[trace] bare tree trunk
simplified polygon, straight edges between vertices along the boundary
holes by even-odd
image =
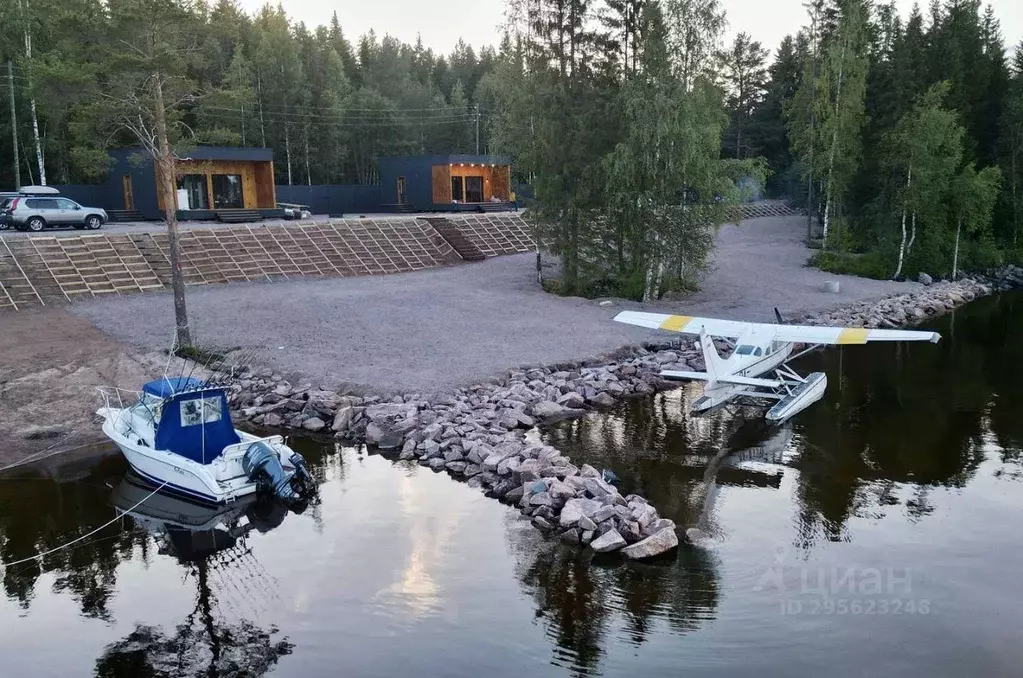
[[[907,254],[910,254],[914,245],[916,236],[916,222],[917,214],[914,209],[911,216],[911,231],[909,241],[907,245],[906,250]]]
[[[307,126],[305,130],[304,138],[305,154],[305,167],[307,175],[307,185],[312,186],[310,165],[309,148],[309,131]]]
[[[172,286],[176,327],[176,345],[178,349],[193,346],[187,314],[185,294],[185,284],[181,264],[175,190],[176,162],[169,145],[166,115],[163,96],[161,74],[154,74],[156,96],[155,117],[158,145],[158,155],[156,159],[160,172],[159,190],[162,196],[168,231],[168,242],[170,257]]]
[[[898,265],[893,278],[898,278],[901,274],[904,262],[904,258],[906,246],[907,234],[906,224],[908,208],[908,193],[911,185],[912,173],[912,168],[911,164],[907,171],[907,180],[906,189],[907,193],[901,219],[901,241],[899,250]]]
[[[1019,151],[1019,135],[1015,134],[1013,136],[1014,141],[1012,150],[1013,168],[1013,246],[1015,247],[1019,240],[1020,226],[1020,204],[1019,199],[1016,195],[1016,186],[1018,179],[1016,175],[1016,155]],[[13,120],[13,108],[11,111],[11,120]],[[13,104],[13,97],[11,101]],[[17,152],[15,145],[15,152]]]
[[[15,92],[13,76],[13,66],[12,61],[8,60],[7,65],[7,69],[9,88],[9,98],[12,138],[13,154],[13,167],[15,179],[15,189],[20,189],[21,185],[21,176],[19,150],[18,129],[16,119],[16,111]]]
[[[957,222],[957,226],[954,250],[952,273],[952,278],[954,281],[957,277],[958,267],[959,246],[962,223],[962,217],[960,216]]]
[[[261,147],[266,148],[265,126],[264,121],[263,106],[263,102],[261,90],[261,77],[259,73],[257,73],[257,94],[259,105],[259,117],[260,127]]]
[[[25,56],[29,67],[27,79],[29,94],[30,114],[38,173],[39,173],[39,185],[46,185],[45,163],[39,131],[36,100],[32,88],[31,72],[32,48],[32,37],[29,28],[29,21],[27,16],[22,16],[25,23],[24,34]],[[19,0],[19,8],[23,13],[27,5],[23,0]]]
[[[292,185],[292,162],[290,144],[290,126],[286,122],[285,127],[286,157],[287,177],[288,185]]]

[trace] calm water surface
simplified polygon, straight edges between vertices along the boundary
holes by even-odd
[[[4,570],[0,603],[0,676],[422,675],[426,676],[703,675],[726,676],[1023,676],[1023,594],[1019,585],[1023,554],[1023,295],[1007,295],[974,304],[932,325],[946,337],[940,345],[850,348],[806,357],[798,368],[828,371],[828,397],[783,429],[768,429],[742,408],[694,419],[683,413],[697,392],[688,387],[538,433],[580,461],[616,470],[626,491],[640,491],[681,526],[699,526],[710,536],[704,548],[685,547],[670,562],[641,566],[591,559],[542,539],[517,513],[442,474],[308,441],[300,446],[322,481],[320,502],[299,515],[278,513],[273,505],[240,506],[216,532],[165,529],[167,520],[199,524],[217,519],[173,503],[150,503],[74,548]],[[0,559],[7,562],[33,555],[95,529],[148,493],[126,482],[124,461],[114,457],[48,472],[0,477]]]

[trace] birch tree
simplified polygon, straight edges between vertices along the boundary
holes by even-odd
[[[938,226],[944,222],[943,208],[952,178],[961,163],[964,131],[953,112],[943,107],[943,102],[948,90],[948,83],[939,83],[922,96],[912,110],[904,116],[883,141],[887,151],[886,164],[891,183],[892,199],[888,202],[899,209],[900,236],[896,269],[893,278],[899,278],[902,274],[909,245],[916,239],[918,215],[922,226]]]
[[[970,162],[955,178],[951,185],[951,210],[955,228],[955,234],[951,270],[953,279],[958,277],[960,258],[960,243],[965,229],[967,235],[975,237],[989,231],[1002,179],[1001,171],[996,167],[987,167],[978,172],[974,164]]]

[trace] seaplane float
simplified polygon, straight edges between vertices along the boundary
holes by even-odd
[[[790,362],[824,345],[857,345],[872,342],[904,342],[923,341],[937,343],[941,336],[936,332],[845,327],[786,325],[775,308],[778,324],[766,324],[686,316],[627,311],[619,313],[613,320],[626,324],[700,336],[695,346],[702,351],[706,372],[664,370],[661,377],[669,380],[706,382],[703,393],[691,406],[694,413],[704,412],[738,399],[750,401],[776,401],[764,416],[769,423],[782,424],[823,397],[827,386],[827,374],[816,371],[803,378],[789,367]],[[728,358],[722,358],[713,342],[715,338],[727,340],[733,349]],[[796,345],[805,347],[796,353]]]
[[[158,488],[193,500],[217,505],[233,503],[239,499],[257,493],[271,493],[292,506],[307,501],[316,489],[302,456],[290,448],[281,436],[258,437],[233,428],[225,391],[219,385],[193,377],[165,377],[145,384],[136,402],[125,406],[120,390],[101,390],[106,406],[98,410],[104,434],[114,442],[137,474]]]

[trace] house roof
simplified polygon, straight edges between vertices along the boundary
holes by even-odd
[[[183,160],[224,160],[247,161],[273,161],[274,157],[272,149],[245,147],[196,146],[182,149],[178,151],[178,159]],[[141,148],[125,148],[111,150],[108,154],[117,159],[124,159],[134,155],[144,155]]]
[[[452,154],[446,155],[438,154],[436,155],[402,156],[386,157],[379,160],[381,167],[390,164],[400,164],[407,165],[411,163],[435,165],[452,164],[510,165],[510,160],[509,156],[496,155]]]

